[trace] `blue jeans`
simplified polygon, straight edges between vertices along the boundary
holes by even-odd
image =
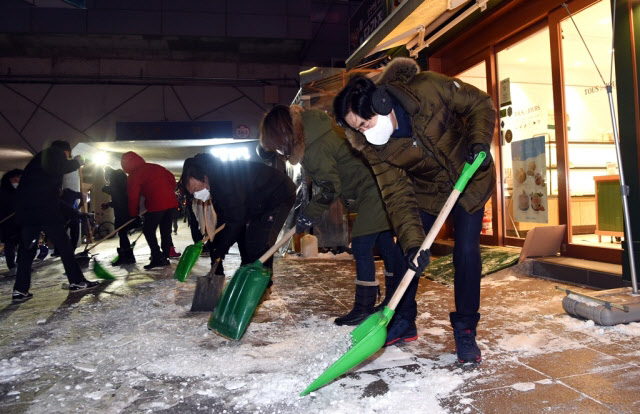
[[[450,315],[452,322],[459,320],[474,320],[477,316],[479,308],[481,270],[480,237],[484,207],[472,214],[468,213],[457,203],[452,210],[454,225],[454,241],[453,262],[455,271],[454,280],[454,289],[456,312]],[[420,214],[425,232],[429,231],[436,220],[436,216],[431,215],[421,210]]]
[[[386,271],[394,273],[395,277],[403,277],[404,258],[399,245],[394,242],[392,231],[388,230],[379,233],[375,233],[367,235],[354,237],[352,240],[352,251],[356,264],[356,270],[357,280],[361,281],[372,282],[376,281],[375,274],[375,266],[373,252],[374,245],[382,257]]]

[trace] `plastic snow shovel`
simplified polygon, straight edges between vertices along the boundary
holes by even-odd
[[[184,250],[174,273],[174,279],[183,282],[185,281],[202,252],[203,246],[207,241],[212,241],[215,235],[224,228],[224,224],[216,228],[217,217],[211,201],[207,201],[204,206],[200,205],[197,207],[202,211],[199,218],[200,227],[203,231],[203,238],[195,244],[189,246]]]
[[[249,265],[243,266],[236,271],[233,277],[224,290],[221,298],[217,306],[214,310],[208,322],[208,328],[230,339],[237,340],[242,337],[255,311],[271,277],[271,271],[262,265],[267,260],[296,233],[295,227],[286,232],[280,240],[255,262]]]
[[[93,271],[96,277],[100,279],[111,280],[115,280],[116,278],[102,266],[101,266],[94,257],[93,264]]]
[[[387,327],[394,314],[395,309],[415,275],[414,270],[408,269],[393,295],[387,306],[382,310],[373,314],[351,332],[352,347],[299,395],[306,395],[330,382],[364,361],[384,346],[387,334]],[[487,155],[482,151],[471,165],[466,163],[461,174],[445,204],[421,246],[421,250],[429,249],[456,202],[460,194],[466,186],[469,180],[479,167]],[[417,265],[415,259],[413,265]]]

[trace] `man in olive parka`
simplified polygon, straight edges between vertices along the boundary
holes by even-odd
[[[278,153],[294,165],[299,162],[319,190],[299,215],[296,224],[298,232],[305,232],[337,198],[346,208],[358,214],[352,229],[352,250],[356,263],[356,285],[354,307],[349,313],[335,320],[336,325],[357,325],[374,312],[379,287],[375,277],[375,265],[372,251],[375,244],[385,263],[385,301],[380,305],[385,306],[395,288],[395,280],[400,279],[405,270],[402,252],[394,242],[393,233],[372,172],[348,144],[342,128],[338,127],[330,116],[320,110],[305,110],[298,105],[290,106],[278,105],[266,114],[262,122],[260,142],[263,149]]]
[[[340,124],[350,127],[347,134],[354,148],[362,152],[373,169],[390,218],[408,262],[412,262],[416,255],[424,256],[415,270],[418,278],[428,263],[428,252],[420,251],[420,246],[453,188],[466,161],[473,160],[482,150],[488,155],[481,167],[471,179],[452,210],[455,243],[453,255],[456,311],[450,313],[459,362],[479,362],[482,354],[475,341],[476,327],[480,316],[479,309],[481,265],[479,243],[484,207],[491,195],[496,182],[495,166],[489,152],[495,126],[496,112],[490,96],[469,84],[431,71],[421,72],[415,61],[408,58],[396,58],[389,63],[376,83],[362,76],[353,77],[333,102],[336,119]],[[415,330],[416,308],[397,312],[392,323],[405,319],[408,331],[401,336],[412,335]],[[404,295],[415,296],[418,281],[417,276]]]

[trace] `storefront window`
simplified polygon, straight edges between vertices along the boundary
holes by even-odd
[[[486,65],[484,61],[475,66],[455,76],[466,83],[470,84],[487,93]],[[485,205],[485,207],[482,228],[482,234],[491,235],[493,234],[492,211],[492,201],[490,198]],[[491,148],[492,155],[494,154],[495,148]]]
[[[569,178],[571,225],[570,241],[579,244],[598,244],[602,246],[620,248],[620,241],[623,235],[622,220],[622,203],[620,194],[617,162],[608,97],[604,82],[609,83],[611,65],[612,25],[609,1],[601,1],[574,15],[572,20],[568,18],[561,22],[565,93],[567,113]],[[616,102],[614,78],[613,102]],[[586,48],[576,28],[576,24],[583,38]],[[590,57],[587,47],[594,59]]]
[[[558,200],[555,138],[553,116],[553,99],[549,29],[545,29],[497,53],[497,65],[499,84],[499,113],[504,205],[504,227],[506,237],[524,238],[527,232],[534,227],[558,224]]]

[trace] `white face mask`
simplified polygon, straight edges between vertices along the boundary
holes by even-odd
[[[377,121],[374,127],[370,128],[363,132],[367,141],[372,144],[377,145],[383,145],[388,142],[390,137],[393,132],[393,125],[391,120],[390,115],[378,115]]]
[[[204,188],[201,190],[197,191],[193,193],[194,198],[195,198],[201,201],[206,202],[210,197],[210,193],[208,189]]]
[[[17,189],[19,183],[11,183],[11,184],[15,190],[16,189]]]

